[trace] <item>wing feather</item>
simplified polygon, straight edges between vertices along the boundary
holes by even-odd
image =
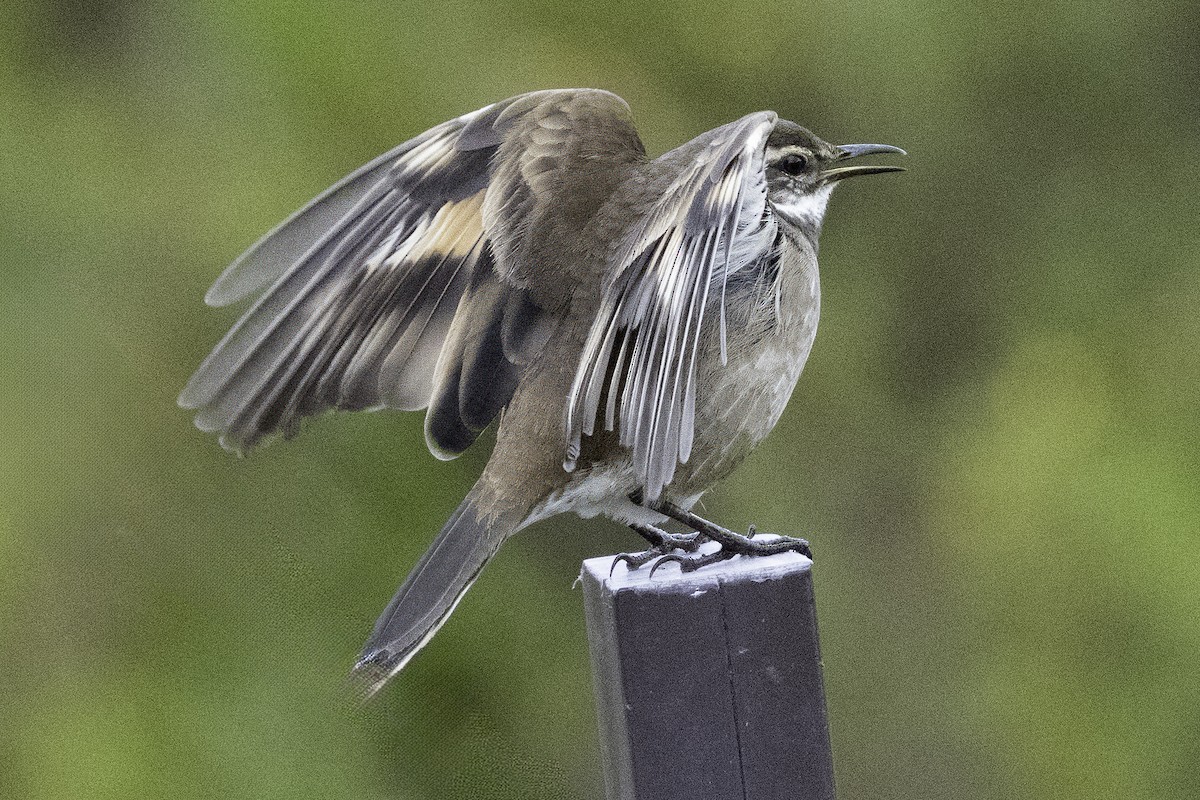
[[[196,424],[206,431],[220,431],[223,445],[243,452],[274,433],[295,434],[301,419],[331,409],[430,408],[428,423],[446,436],[430,438],[430,447],[443,456],[462,451],[511,398],[518,366],[534,358],[549,334],[546,313],[513,276],[522,273],[522,264],[500,264],[498,244],[518,255],[535,197],[528,180],[550,180],[564,165],[563,141],[572,125],[583,139],[589,135],[580,120],[610,118],[627,126],[628,110],[617,97],[591,90],[562,90],[521,95],[439,125],[356,170],[284,221],[235,260],[209,289],[205,302],[219,306],[254,297],[255,301],[198,368],[179,397],[180,405],[196,410]],[[496,180],[496,169],[511,163],[521,165]]]
[[[765,142],[777,119],[772,112],[759,112],[711,132],[658,159],[664,173],[677,176],[667,191],[653,198],[644,222],[619,243],[613,259],[619,265],[603,295],[600,311],[588,337],[567,405],[565,468],[573,469],[580,454],[582,436],[592,436],[598,423],[617,433],[620,443],[629,449],[646,498],[655,500],[673,477],[678,464],[688,461],[695,439],[697,359],[710,306],[716,305],[719,359],[727,363],[725,299],[728,277],[757,259],[769,246],[775,235],[773,220],[764,217],[766,186],[763,163]]]

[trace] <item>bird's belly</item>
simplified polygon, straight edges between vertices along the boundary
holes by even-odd
[[[745,331],[731,325],[728,335],[728,364],[720,364],[720,339],[714,335],[705,344],[700,363],[707,365],[699,373],[695,438],[690,459],[679,466],[668,492],[683,495],[707,488],[733,470],[774,428],[787,404],[812,348],[819,316],[819,284],[814,262],[811,267],[794,271],[785,285],[781,303],[782,314],[769,329],[750,323]]]
[[[707,488],[733,470],[774,428],[789,400],[807,355],[807,347],[800,351],[793,348],[768,347],[743,363],[726,366],[729,375],[718,382],[709,382],[710,391],[696,398],[704,411],[697,410],[697,426],[691,458],[679,467],[668,489],[671,493],[687,494],[701,487]]]

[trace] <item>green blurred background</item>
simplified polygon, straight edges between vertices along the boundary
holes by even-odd
[[[312,424],[298,440],[237,461],[195,429],[173,398],[233,316],[204,308],[200,297],[224,265],[280,218],[358,164],[445,119],[530,88],[599,85],[627,98],[652,153],[754,110],[771,108],[835,141],[882,141],[907,147],[909,174],[848,185],[834,200],[823,240],[824,317],[816,348],[777,434],[705,503],[725,524],[809,535],[818,553],[818,596],[839,783],[842,798],[1186,798],[1200,782],[1200,355],[1200,192],[1200,8],[1194,2],[910,3],[615,2],[277,3],[9,2],[0,32],[0,419],[6,438],[0,472],[0,796],[8,798],[206,797],[599,798],[601,787],[580,592],[571,588],[580,558],[637,547],[632,535],[613,524],[558,518],[522,534],[505,549],[439,636],[375,704],[348,710],[340,683],[379,609],[473,480],[488,447],[446,464],[425,453],[418,414],[349,415]]]

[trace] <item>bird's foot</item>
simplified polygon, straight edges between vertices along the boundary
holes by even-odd
[[[671,553],[661,555],[650,569],[649,576],[652,577],[664,565],[673,563],[678,564],[681,572],[685,574],[695,571],[705,566],[730,559],[737,554],[721,548],[712,552],[700,554],[687,555]]]
[[[671,550],[682,550],[686,552],[696,552],[703,540],[701,533],[676,534],[668,532],[651,525],[640,523],[630,523],[631,528],[650,543],[652,549],[657,549],[665,553]]]
[[[769,555],[785,552],[797,552],[811,559],[813,554],[807,540],[795,537],[775,536],[769,539],[754,538],[758,533],[752,525],[747,534],[743,535],[724,529],[712,540],[719,542],[720,548],[711,552],[691,556],[674,553],[663,554],[654,564],[650,571],[650,577],[664,565],[672,563],[678,564],[682,573],[694,572],[702,567],[730,559],[738,555],[754,556]]]
[[[709,537],[720,543],[722,552],[728,553],[727,557],[734,555],[761,556],[789,552],[796,552],[810,559],[813,557],[811,546],[806,539],[775,534],[768,534],[769,538],[756,538],[759,533],[752,525],[746,535],[722,529],[718,535]]]
[[[745,535],[729,530],[663,499],[646,504],[649,508],[689,527],[704,539],[717,542],[721,549],[716,553],[723,554],[725,558],[714,558],[703,563],[712,563],[737,555],[770,555],[785,552],[797,552],[811,559],[813,555],[809,543],[802,538],[777,535],[771,538],[760,538],[756,527],[751,525]],[[640,492],[631,497],[635,502],[641,501]],[[670,561],[681,562],[677,556]]]
[[[618,563],[625,563],[630,570],[635,570],[656,559],[666,557],[677,549],[690,554],[696,552],[705,538],[699,533],[683,534],[675,534],[667,532],[650,525],[632,522],[629,526],[650,543],[652,547],[641,552],[619,554],[614,558],[610,571],[610,576]]]

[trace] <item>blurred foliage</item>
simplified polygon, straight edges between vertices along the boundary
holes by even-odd
[[[366,159],[446,118],[528,89],[593,84],[625,96],[655,153],[750,111],[770,107],[836,141],[885,141],[909,148],[909,174],[850,185],[835,198],[823,240],[824,316],[814,355],[776,435],[705,504],[725,524],[803,533],[814,539],[833,731],[842,796],[902,798],[1185,798],[1200,784],[1200,355],[1200,198],[1200,6],[1188,2],[912,3],[611,2],[222,2],[186,4],[66,0],[7,4],[0,32],[0,377],[0,420],[9,435],[0,468],[0,796],[15,798],[195,797],[594,798],[601,795],[581,598],[570,586],[580,558],[637,546],[617,525],[556,518],[512,541],[441,634],[379,700],[360,712],[343,703],[341,679],[382,604],[470,484],[488,448],[444,465],[425,453],[417,415],[348,415],[312,425],[297,441],[236,461],[192,427],[173,397],[232,318],[199,302],[221,267],[287,212]]]

